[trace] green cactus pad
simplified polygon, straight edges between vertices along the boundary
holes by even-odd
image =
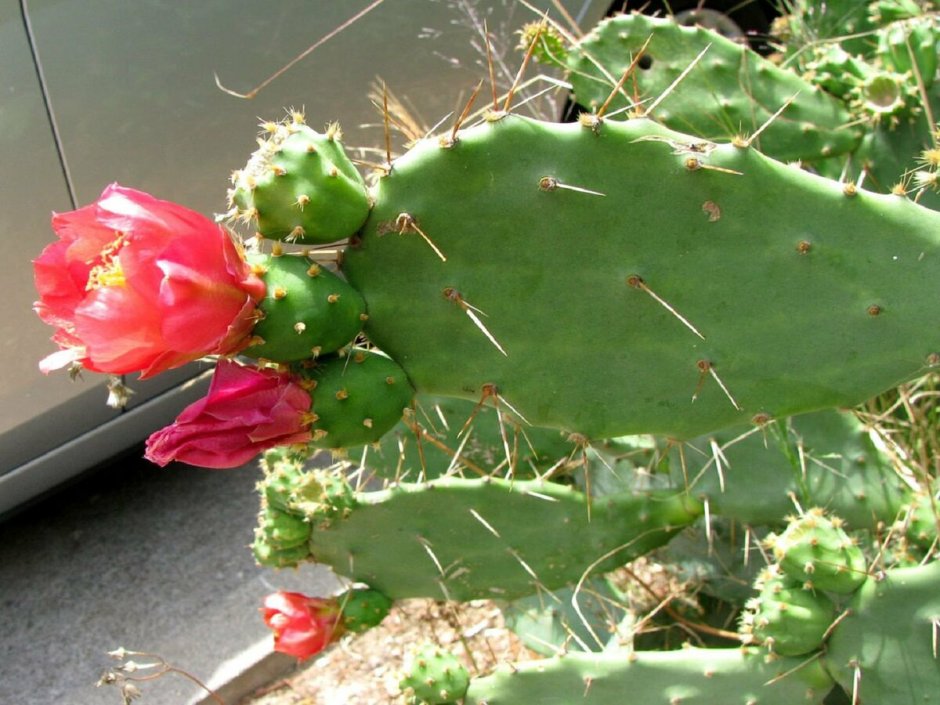
[[[417,651],[410,660],[406,673],[400,682],[400,687],[409,702],[415,705],[445,705],[461,702],[470,682],[469,672],[455,656],[434,646],[428,646]]]
[[[379,591],[366,588],[354,588],[339,596],[338,600],[342,607],[342,624],[347,631],[357,633],[365,631],[380,624],[388,614],[393,604],[392,600]]]
[[[405,408],[411,406],[414,391],[404,371],[392,360],[382,354],[354,348],[343,355],[320,360],[311,366],[302,368],[301,375],[316,383],[313,389],[313,412],[318,419],[311,425],[314,440],[310,444],[316,447],[335,449],[352,447],[377,441],[400,421]]]
[[[604,577],[586,580],[579,590],[564,588],[553,591],[551,598],[541,593],[516,600],[501,607],[506,626],[514,632],[529,650],[548,656],[556,655],[560,652],[572,650],[598,652],[607,648],[609,642],[614,641],[620,646],[631,643],[636,619],[635,615],[630,614],[622,595]]]
[[[351,343],[360,331],[366,318],[364,301],[359,293],[341,278],[304,256],[281,255],[277,257],[255,256],[251,259],[253,267],[259,271],[266,285],[266,296],[258,306],[264,317],[253,327],[252,334],[256,342],[241,353],[250,357],[267,359],[277,362],[291,362],[333,352]]]
[[[564,473],[568,466],[581,461],[578,445],[557,429],[544,429],[524,425],[506,409],[496,410],[490,401],[482,405],[462,399],[422,395],[417,398],[416,412],[384,436],[376,448],[371,448],[363,455],[363,449],[355,448],[349,450],[349,457],[360,458],[367,471],[385,479],[412,482],[439,477],[446,473],[511,475],[520,479],[529,479],[554,467],[553,477]],[[503,421],[501,426],[498,414],[502,415]]]
[[[339,129],[332,125],[325,134],[318,133],[302,123],[300,115],[291,120],[270,125],[270,136],[252,156],[245,168],[233,174],[234,188],[228,193],[233,215],[254,223],[259,234],[266,238],[309,244],[334,242],[352,235],[366,219],[370,205],[363,179],[344,152],[339,140]]]
[[[738,427],[690,442],[680,455],[677,449],[671,452],[669,470],[672,483],[677,489],[686,488],[696,497],[709,502],[711,513],[753,525],[781,525],[795,510],[794,499],[801,506],[824,506],[855,529],[874,528],[881,522],[891,523],[906,500],[909,490],[887,460],[872,443],[862,423],[850,412],[826,410],[790,418],[765,429]]]
[[[850,53],[864,55],[873,53],[871,34],[875,27],[869,14],[869,4],[858,0],[829,0],[822,2],[815,0],[795,0],[787,4],[785,13],[774,23],[772,30],[782,44],[789,61],[799,61],[806,46],[814,44],[840,42]],[[889,0],[876,3],[882,7],[895,3]]]
[[[582,106],[597,109],[603,104],[642,46],[649,40],[643,59],[624,89],[607,106],[610,112],[633,103],[633,85],[646,105],[663,95],[704,49],[704,56],[652,113],[653,117],[669,127],[713,140],[725,140],[754,133],[790,100],[789,106],[760,134],[758,146],[764,153],[782,160],[814,159],[849,152],[857,145],[861,133],[847,125],[852,119],[837,99],[738,43],[702,27],[683,27],[668,19],[653,18],[642,14],[616,16],[601,23],[571,50],[568,61],[575,97]]]
[[[747,610],[742,617],[741,632],[750,634],[771,651],[782,656],[798,656],[810,653],[822,647],[825,635],[836,617],[835,604],[822,593],[805,589],[802,584],[769,569],[760,576],[756,585],[760,594],[747,603]]]
[[[594,438],[653,432],[686,439],[727,426],[830,407],[853,405],[934,365],[940,345],[940,216],[904,199],[859,192],[768,159],[752,149],[706,143],[643,120],[587,126],[551,124],[511,116],[462,131],[450,149],[429,141],[415,147],[376,185],[376,207],[344,261],[349,281],[366,297],[370,317],[365,332],[404,367],[418,391],[477,400],[492,388],[534,425],[568,430]],[[433,250],[414,227],[435,243]]]
[[[868,566],[862,551],[845,531],[840,520],[827,517],[821,509],[813,508],[801,516],[793,519],[781,535],[768,538],[767,542],[782,570],[793,579],[810,585],[814,588],[842,594],[849,594],[858,588],[867,578]]]
[[[312,534],[310,546],[315,559],[352,580],[368,584],[393,599],[423,597],[463,600],[482,598],[512,599],[578,582],[587,571],[600,574],[660,546],[700,515],[702,507],[695,501],[676,494],[626,494],[595,499],[590,506],[582,493],[561,485],[539,481],[470,480],[446,478],[419,485],[399,485],[386,490],[356,494],[357,506],[344,519]]]
[[[847,616],[839,622],[828,642],[825,666],[848,693],[857,692],[858,702],[882,705],[924,705],[940,703],[940,666],[936,655],[938,627],[940,623],[940,562],[934,562],[924,566],[889,570],[883,575],[870,577],[849,602]]]
[[[474,680],[467,694],[467,705],[516,705],[520,703],[537,703],[541,705],[616,705],[624,703],[668,705],[798,705],[821,704],[832,686],[832,680],[818,662],[795,658],[781,658],[768,662],[758,649],[703,649],[687,648],[678,651],[634,652],[629,655],[616,651],[599,654],[570,653],[560,657],[503,667],[492,675]]]

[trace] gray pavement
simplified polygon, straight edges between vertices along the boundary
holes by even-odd
[[[121,705],[118,689],[94,687],[101,673],[113,663],[105,654],[117,647],[158,653],[171,663],[215,685],[227,681],[247,663],[263,660],[266,668],[259,677],[271,676],[294,662],[280,655],[270,659],[270,635],[257,611],[264,595],[276,589],[293,589],[316,595],[331,594],[338,584],[326,570],[311,566],[289,572],[257,568],[248,548],[259,503],[253,486],[260,475],[255,462],[235,470],[214,471],[173,464],[164,470],[138,459],[139,453],[84,479],[0,525],[0,705]],[[178,676],[168,675],[142,686],[142,705],[182,705],[202,699],[204,692]],[[238,702],[228,693],[225,705]]]

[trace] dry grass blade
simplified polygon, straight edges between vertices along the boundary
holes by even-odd
[[[217,74],[213,75],[218,88],[229,95],[243,99],[252,99],[263,89],[309,55],[316,49],[352,25],[381,4],[385,0],[373,0],[375,1],[329,32],[251,90],[243,94],[227,88],[223,85]]]

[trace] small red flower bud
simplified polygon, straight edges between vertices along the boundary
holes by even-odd
[[[300,593],[279,591],[264,597],[262,612],[266,625],[274,631],[274,647],[276,651],[304,659],[314,656],[342,634],[340,607],[336,599],[311,598]]]

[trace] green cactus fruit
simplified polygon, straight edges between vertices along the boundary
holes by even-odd
[[[893,126],[903,117],[914,115],[920,111],[920,94],[916,84],[908,80],[905,75],[885,70],[872,72],[865,80],[851,90],[848,96],[850,108],[855,114],[872,121],[876,124],[885,121]]]
[[[522,51],[528,51],[532,46],[532,56],[539,62],[546,65],[564,67],[568,52],[568,48],[564,38],[555,27],[543,22],[531,22],[524,25],[519,32],[519,42],[517,48]]]
[[[277,550],[291,549],[306,544],[311,534],[311,526],[305,519],[269,506],[263,508],[259,514],[259,530],[263,537],[263,542]]]
[[[356,500],[352,488],[343,474],[339,471],[327,470],[316,470],[304,476],[291,496],[290,506],[292,511],[306,518],[313,523],[315,530],[327,527],[333,520],[347,516],[356,506]]]
[[[768,661],[757,648],[684,648],[672,651],[638,651],[627,654],[619,650],[596,654],[574,652],[558,657],[501,667],[491,675],[473,680],[467,694],[466,705],[517,705],[524,703],[543,705],[610,705],[627,703],[670,705],[820,705],[832,687],[833,680],[816,660],[783,657]]]
[[[291,503],[293,493],[305,475],[302,464],[297,465],[277,460],[265,470],[265,478],[258,484],[258,488],[267,505],[284,512],[292,512]],[[270,456],[266,456],[262,463],[268,463]]]
[[[303,124],[302,116],[296,114],[281,123],[265,125],[270,135],[252,156],[245,168],[233,174],[234,187],[228,192],[232,215],[255,224],[257,232],[265,238],[308,244],[334,242],[351,236],[364,222],[369,212],[370,204],[363,178],[342,149],[339,128],[332,124],[323,135]]]
[[[858,403],[936,364],[940,329],[926,323],[940,320],[940,257],[940,216],[901,197],[867,193],[770,160],[751,147],[713,144],[674,132],[646,120],[600,121],[595,125],[551,124],[511,115],[460,131],[452,148],[430,139],[410,149],[376,185],[376,203],[369,220],[344,257],[343,271],[368,302],[368,338],[402,365],[419,392],[478,400],[485,396],[515,408],[532,425],[576,432],[590,439],[656,432],[684,440],[731,426]],[[400,223],[417,226],[447,259],[443,262],[423,238]]]
[[[338,600],[342,608],[342,625],[348,632],[357,633],[365,631],[380,624],[388,614],[393,604],[392,600],[379,591],[366,588],[354,588],[339,596]]]
[[[275,463],[258,486],[262,496],[263,511],[276,511],[308,522],[306,526],[322,527],[338,517],[344,516],[355,507],[356,502],[353,491],[344,475],[340,472],[329,469],[315,469],[305,472],[302,465],[281,461]]]
[[[832,44],[813,48],[813,58],[805,66],[805,78],[835,96],[840,98],[844,98],[870,75],[874,69],[861,58],[850,54],[837,44]]]
[[[351,343],[361,330],[366,318],[365,303],[361,295],[345,281],[321,265],[311,261],[308,257],[283,254],[279,256],[253,256],[250,262],[266,283],[266,296],[258,306],[262,316],[252,330],[253,344],[241,352],[246,356],[280,362],[291,362],[334,352]]]
[[[907,514],[899,523],[901,529],[911,543],[923,549],[936,549],[939,534],[938,527],[940,523],[940,503],[924,493],[917,493],[910,501]]]
[[[754,585],[760,591],[758,596],[748,601],[740,626],[741,632],[752,637],[771,651],[782,656],[799,656],[818,650],[822,645],[827,631],[836,617],[836,609],[832,601],[821,592],[805,589],[802,584],[780,573],[774,566],[763,571]]]
[[[400,683],[400,688],[410,703],[417,705],[447,705],[460,702],[464,696],[470,683],[469,672],[455,656],[434,646],[428,646],[416,651],[406,668],[406,672]]]
[[[837,623],[827,643],[824,665],[846,692],[854,694],[855,702],[882,705],[919,705],[940,702],[940,669],[937,658],[938,630],[940,626],[940,562],[935,561],[923,566],[893,569],[869,578],[847,604],[846,616]]]
[[[301,370],[302,375],[315,384],[313,388],[313,412],[317,418],[311,426],[313,437],[312,445],[321,448],[339,449],[376,442],[400,421],[405,408],[411,405],[415,393],[406,374],[396,362],[376,352],[353,348],[344,355],[321,359],[312,366]]]
[[[443,478],[426,483],[397,485],[385,490],[356,493],[356,506],[343,519],[313,533],[310,547],[318,562],[331,566],[336,573],[371,586],[393,599],[416,597],[462,600],[497,597],[508,600],[576,583],[588,573],[600,575],[664,544],[701,515],[702,505],[682,494],[653,492],[612,494],[589,502],[584,494],[566,486],[542,481]]]
[[[922,81],[924,88],[928,88],[933,84],[938,66],[937,43],[937,32],[932,18],[922,17],[906,21],[893,23],[883,28],[878,34],[878,55],[888,69],[897,73],[910,75],[912,84]]]
[[[647,105],[665,94],[702,51],[704,55],[653,111],[652,117],[669,127],[712,140],[728,140],[756,133],[765,123],[769,123],[759,136],[759,147],[763,153],[785,161],[814,159],[849,152],[856,146],[862,133],[846,125],[852,120],[840,101],[790,71],[781,69],[749,48],[702,27],[683,27],[668,19],[653,18],[639,13],[612,17],[598,25],[571,50],[568,61],[574,93],[580,105],[595,109],[605,104],[618,80],[647,41],[644,55],[629,82],[607,107],[609,113],[633,104],[633,86]],[[774,112],[786,105],[782,113],[771,121]],[[635,110],[643,113],[643,102]]]
[[[277,548],[269,542],[262,531],[256,530],[255,539],[251,548],[257,563],[262,566],[274,568],[282,568],[295,567],[310,558],[310,549],[306,543],[289,548]]]
[[[867,563],[861,550],[842,527],[842,520],[836,517],[827,517],[822,509],[812,507],[801,516],[792,519],[783,533],[777,536],[770,536],[766,541],[783,571],[794,580],[802,582],[809,588],[847,594],[854,592],[867,578]]]
[[[300,444],[274,447],[263,452],[259,459],[259,465],[267,478],[273,474],[295,475],[302,472],[305,465],[310,456],[310,451],[307,446]]]

